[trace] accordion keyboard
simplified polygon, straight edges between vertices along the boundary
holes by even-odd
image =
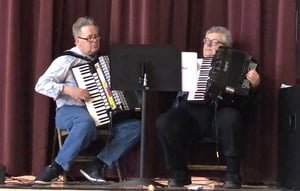
[[[106,111],[110,109],[109,103],[104,99],[102,99],[106,97],[104,89],[101,84],[99,79],[98,78],[97,73],[91,73],[90,70],[90,64],[86,63],[88,64],[84,64],[77,67],[73,67],[72,70],[73,74],[75,77],[77,84],[80,88],[83,88],[88,90],[91,96],[89,100],[85,102],[85,103],[90,114],[95,121],[97,127],[98,126],[99,126],[110,123],[110,118],[108,112]]]
[[[211,69],[212,57],[207,57],[209,58],[203,58],[200,68],[197,72],[197,76],[198,76],[197,80],[197,84],[196,91],[194,92],[189,92],[188,99],[188,100],[199,101],[204,101],[205,99],[206,91],[209,81],[209,77]]]

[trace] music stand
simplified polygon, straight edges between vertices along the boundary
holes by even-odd
[[[125,181],[109,185],[112,186],[141,185],[147,186],[151,184],[155,186],[166,186],[159,183],[144,178],[144,158],[145,136],[146,108],[146,91],[179,91],[181,88],[181,73],[180,54],[173,46],[167,45],[116,45],[110,47],[110,54],[109,52],[111,71],[111,86],[113,90],[142,90],[142,96],[141,138],[140,155],[140,172],[139,179],[130,181]]]

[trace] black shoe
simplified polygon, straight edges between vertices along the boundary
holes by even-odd
[[[103,174],[105,165],[101,160],[97,159],[89,165],[83,169],[80,169],[80,173],[87,179],[92,182],[106,182],[104,178],[103,179]]]
[[[187,170],[177,170],[174,174],[173,178],[170,178],[168,181],[168,187],[182,187],[186,185],[188,185],[192,183],[191,180],[191,176],[189,175]]]
[[[62,174],[63,170],[59,165],[55,163],[55,164],[50,165],[43,170],[45,171],[43,171],[38,175],[34,181],[35,184],[51,184],[51,182],[56,181],[61,174]]]
[[[226,177],[223,187],[223,188],[230,189],[237,189],[241,188],[241,180],[239,175],[235,174],[227,174]]]

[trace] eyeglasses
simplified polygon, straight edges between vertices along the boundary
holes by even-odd
[[[204,38],[203,41],[204,44],[208,45],[217,46],[219,44],[225,45],[226,44],[222,42],[215,39]]]
[[[82,37],[78,36],[77,38],[90,42],[93,42],[94,40],[97,41],[101,39],[101,36],[94,36]]]

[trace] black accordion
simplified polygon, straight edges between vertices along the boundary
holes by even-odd
[[[89,90],[90,95],[90,99],[87,101],[85,103],[88,110],[95,122],[96,126],[100,126],[105,125],[111,122],[112,116],[117,112],[120,116],[120,111],[136,111],[140,110],[140,106],[139,95],[135,94],[137,92],[127,92],[112,90],[110,88],[109,60],[108,56],[100,56],[98,60],[91,62],[84,63],[76,66],[72,67],[72,72],[75,79],[77,83],[78,87]]]
[[[242,96],[248,95],[251,88],[250,82],[246,79],[246,75],[249,70],[256,69],[257,63],[251,56],[243,52],[227,47],[220,47],[217,51],[214,57],[203,58],[203,61],[199,70],[198,73],[197,90],[188,96],[188,100],[197,101],[213,101],[218,99],[222,99],[222,93],[234,94]]]

